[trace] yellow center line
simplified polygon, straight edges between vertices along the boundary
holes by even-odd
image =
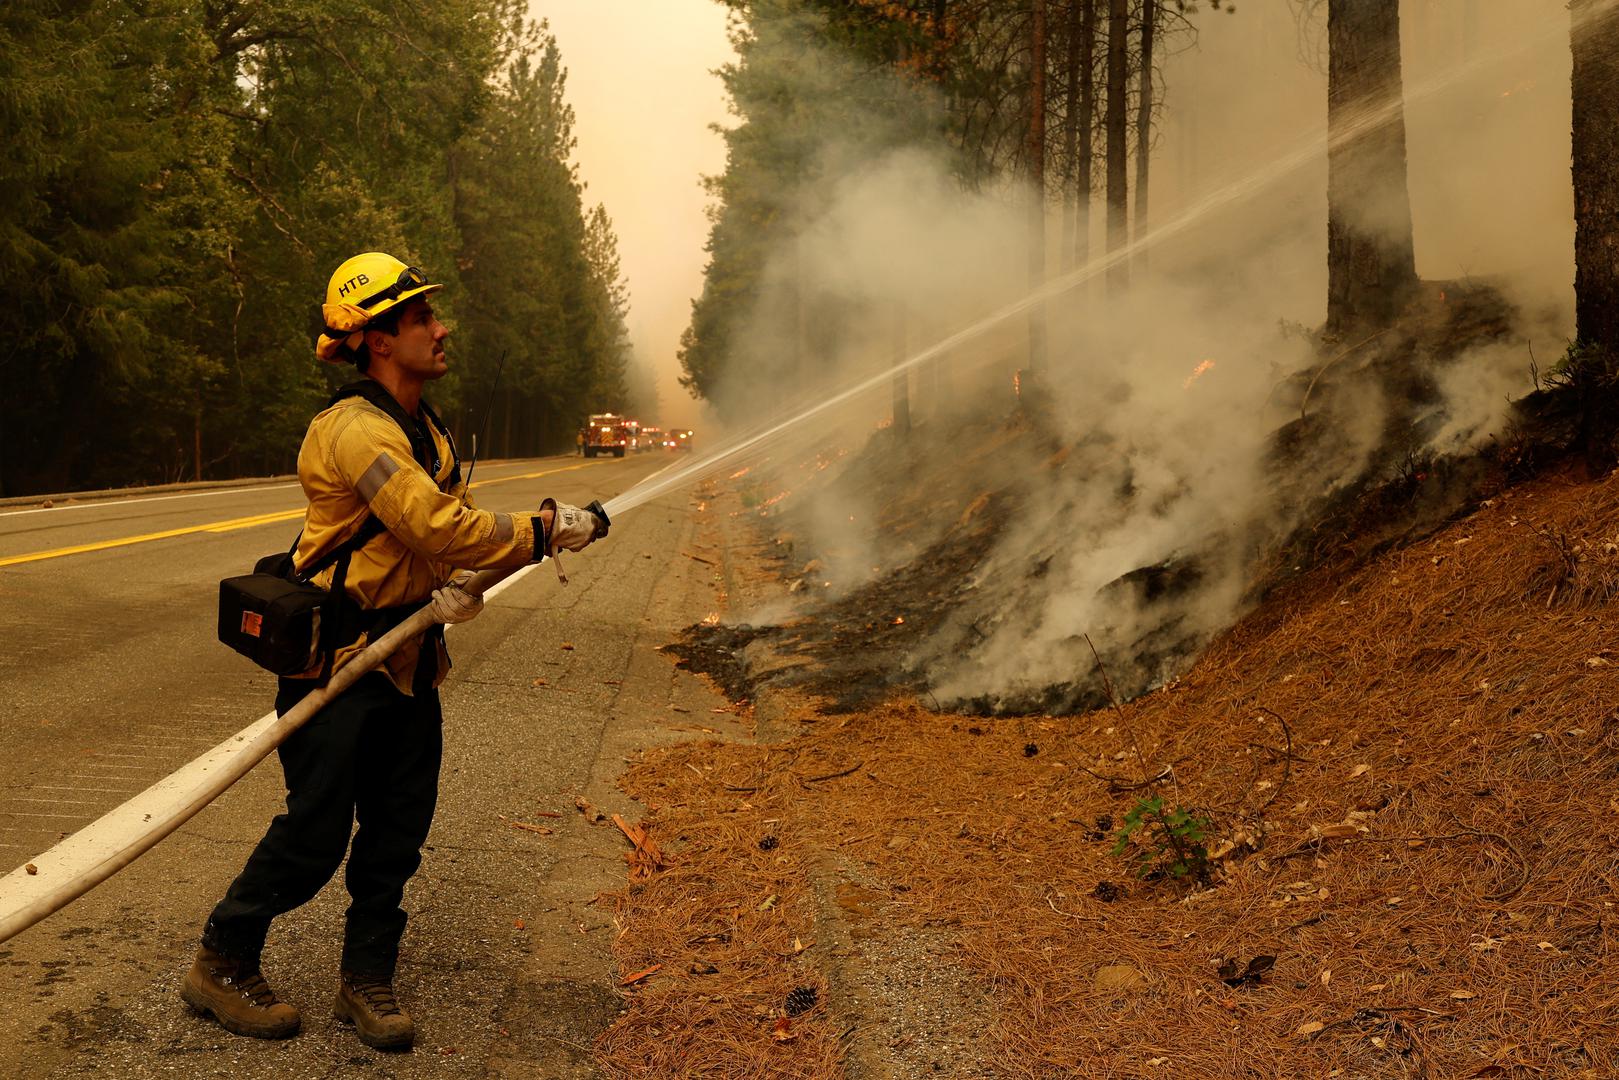
[[[303,516],[306,511],[302,508],[298,509],[264,514],[253,517],[243,518],[196,527],[198,531],[207,531],[215,534],[258,525],[289,520]]]
[[[596,461],[585,463],[580,463],[560,468],[496,478],[476,482],[468,486],[475,488],[516,480],[532,479],[588,467],[598,464]]]
[[[204,532],[219,533],[300,518],[306,513],[304,507],[293,510],[273,512],[138,535],[117,538],[85,544],[0,558],[0,567],[9,566],[86,553]],[[587,467],[585,462],[565,467],[479,481],[469,486],[476,488],[514,480],[531,479]]]

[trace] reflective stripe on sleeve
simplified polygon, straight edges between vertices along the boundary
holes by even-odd
[[[508,514],[496,514],[495,519],[495,524],[490,538],[493,543],[503,545],[510,543],[515,533],[514,519]]]
[[[357,482],[357,492],[368,503],[374,500],[391,477],[398,471],[399,467],[387,452],[382,451]]]

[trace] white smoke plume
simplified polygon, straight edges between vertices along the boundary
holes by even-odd
[[[1137,260],[1128,290],[1108,289],[1099,276],[1048,303],[1040,385],[1049,396],[1043,424],[1056,452],[1047,462],[1023,456],[960,455],[963,488],[1015,492],[1016,516],[1004,523],[957,609],[911,659],[942,703],[999,702],[1038,706],[1048,688],[1082,681],[1094,670],[1088,636],[1126,687],[1143,690],[1174,676],[1198,647],[1242,613],[1263,560],[1333,494],[1361,479],[1389,438],[1390,411],[1377,381],[1355,376],[1377,345],[1330,360],[1302,330],[1320,325],[1325,303],[1324,163],[1271,176],[1252,199],[1225,208],[1152,250],[1150,271]],[[1438,398],[1410,437],[1412,451],[1462,454],[1498,435],[1514,400],[1531,389],[1529,343],[1555,357],[1570,329],[1571,257],[1556,254],[1567,233],[1567,155],[1510,162],[1476,126],[1499,122],[1509,134],[1567,107],[1566,61],[1537,46],[1498,77],[1475,67],[1450,96],[1428,97],[1408,109],[1412,203],[1420,274],[1429,281],[1486,281],[1529,312],[1505,339],[1431,364]],[[760,351],[803,347],[780,314],[810,292],[843,312],[831,348],[815,357],[826,387],[884,369],[911,348],[937,340],[1029,293],[1022,191],[964,192],[940,158],[913,149],[841,169],[790,251],[778,252],[745,340]],[[1003,321],[907,377],[912,408],[925,424],[1010,414],[1012,372],[1029,364],[1027,319]],[[1226,40],[1221,91],[1236,101],[1292,83],[1312,90],[1285,119],[1270,100],[1272,123],[1306,137],[1324,122],[1324,83],[1289,52],[1257,57]],[[1469,231],[1434,194],[1455,185],[1456,165],[1435,169],[1423,143],[1439,127],[1449,150],[1473,148],[1512,198],[1518,222]],[[844,580],[895,559],[858,538],[884,508],[848,501],[807,516],[822,527],[810,544],[836,558]],[[1206,192],[1204,165],[1165,145],[1166,177],[1153,200],[1162,221]],[[1213,109],[1206,98],[1191,108],[1197,128],[1169,121],[1163,139],[1183,138],[1207,159],[1211,132],[1241,127],[1242,113]],[[1266,168],[1252,138],[1233,138],[1234,153],[1207,173],[1237,177]],[[868,432],[889,403],[876,395],[839,417],[848,432]],[[907,556],[952,527],[961,506],[942,502],[931,534],[907,537]],[[1283,454],[1280,433],[1303,426],[1325,433]],[[1426,53],[1408,64],[1407,86],[1441,67]],[[1494,97],[1503,78],[1517,97],[1504,121]],[[1522,27],[1501,17],[1485,27],[1504,42]],[[1186,66],[1189,99],[1206,69]],[[1563,97],[1548,90],[1563,63]],[[1420,33],[1440,33],[1423,10]],[[1171,119],[1179,96],[1170,66]],[[1454,204],[1472,213],[1477,193]],[[761,414],[780,403],[760,396]]]

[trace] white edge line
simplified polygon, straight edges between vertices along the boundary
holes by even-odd
[[[252,493],[300,487],[297,482],[283,484],[252,486],[242,486],[168,495],[140,497],[123,499],[107,498],[68,503],[50,507],[38,507],[21,510],[0,511],[0,517],[4,517],[113,506],[124,506],[132,504],[230,494]]]
[[[260,492],[300,487],[297,481],[288,483],[264,485],[247,485],[165,495],[124,498],[102,498],[71,502],[49,507],[33,507],[28,509],[0,511],[0,517],[4,517],[111,506],[125,506],[140,503],[222,495]],[[526,467],[537,461],[544,461],[550,458],[504,460],[499,464],[514,467]],[[63,498],[75,498],[71,492]]]

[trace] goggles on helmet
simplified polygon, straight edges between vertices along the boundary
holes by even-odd
[[[358,301],[357,306],[368,310],[378,303],[395,299],[404,293],[428,285],[424,273],[414,266],[407,266],[399,275],[395,283]]]

